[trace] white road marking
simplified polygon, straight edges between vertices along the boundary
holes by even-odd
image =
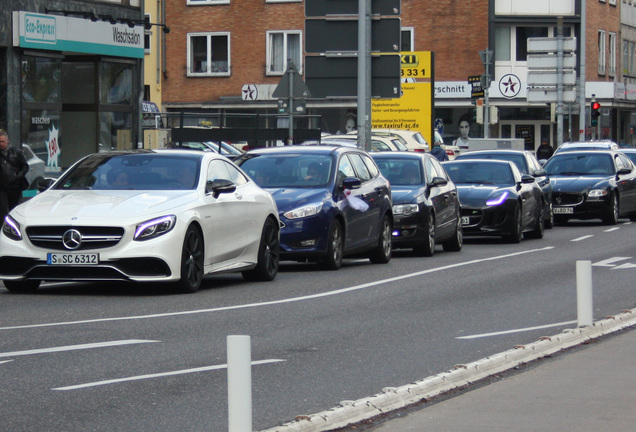
[[[604,230],[604,232],[610,232],[615,231],[620,229],[620,227],[614,227]]]
[[[185,374],[202,372],[227,368],[227,364],[223,364],[221,365],[209,366],[175,371],[160,373],[142,375],[108,380],[94,382],[75,385],[55,388],[51,390],[74,390],[117,383],[155,378]],[[257,365],[282,362],[286,360],[278,359],[268,359],[270,360],[252,361],[252,366]]]
[[[305,296],[263,302],[206,309],[133,316],[93,319],[74,321],[0,327],[0,330],[8,330],[34,328],[107,322],[134,320],[157,318],[205,313],[211,313],[232,310],[236,310],[290,303],[315,299],[332,296],[369,288],[384,284],[406,279],[417,277],[427,274],[480,263],[490,261],[494,261],[527,254],[541,252],[556,248],[553,246],[547,246],[547,247],[522,251],[498,256],[457,263],[425,270],[403,275],[331,291]]]
[[[68,351],[98,348],[116,346],[145,343],[154,343],[160,341],[144,340],[118,340],[120,341],[115,341],[96,343],[76,345],[65,346],[19,351],[0,353],[0,357],[6,358],[7,357],[12,357],[30,355],[46,353]]]
[[[626,263],[624,264],[623,264],[613,267],[611,270],[621,269],[634,268],[636,267],[636,264]]]
[[[472,335],[456,337],[456,339],[474,339],[501,335],[515,333],[530,331],[541,329],[561,326],[566,325],[575,324],[578,322],[575,320],[573,321],[569,321],[557,323],[538,326],[525,328],[508,330],[496,332],[481,334]]]
[[[632,258],[630,257],[612,257],[592,264],[592,266],[593,266],[614,267],[616,262],[626,260]]]
[[[14,360],[3,360],[5,361],[0,361],[0,364],[12,362]]]
[[[576,242],[584,240],[590,238],[594,237],[594,235],[587,235],[575,239],[569,240],[572,242]]]

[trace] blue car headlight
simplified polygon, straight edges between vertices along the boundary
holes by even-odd
[[[588,197],[590,198],[597,199],[601,199],[608,195],[608,191],[605,189],[593,189],[588,192]]]
[[[501,193],[486,201],[486,205],[489,206],[497,206],[502,204],[505,202],[509,195],[509,191],[505,191]]]
[[[323,206],[323,202],[319,203],[314,203],[310,204],[288,211],[283,214],[284,217],[290,220],[304,218],[317,215],[321,210]]]
[[[136,226],[135,233],[133,239],[140,241],[152,239],[162,235],[168,232],[174,228],[177,219],[175,215],[168,215],[141,223]]]
[[[2,232],[9,238],[13,240],[21,240],[22,238],[20,224],[11,217],[7,215],[4,220],[2,228]]]
[[[392,207],[393,213],[395,215],[403,215],[407,216],[418,212],[419,208],[420,207],[416,204],[397,204]]]

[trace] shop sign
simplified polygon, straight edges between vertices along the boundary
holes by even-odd
[[[88,19],[35,13],[24,11],[14,11],[13,16],[13,45],[25,48],[93,54],[100,54],[123,57],[144,58],[144,30],[143,25],[136,25],[132,28],[124,23],[111,24],[105,21],[98,21],[94,22]]]

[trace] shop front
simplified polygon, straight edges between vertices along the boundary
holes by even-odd
[[[19,66],[19,99],[13,95],[14,100],[19,100],[19,118],[13,113],[7,113],[8,123],[12,120],[19,122],[19,140],[30,147],[33,152],[46,163],[46,175],[54,176],[85,155],[99,151],[137,147],[139,126],[140,67],[144,54],[143,25],[130,24],[51,14],[42,14],[25,11],[13,12],[13,50],[8,50],[8,60]]]

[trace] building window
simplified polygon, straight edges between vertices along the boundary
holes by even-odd
[[[187,76],[230,76],[230,37],[229,33],[216,33],[196,33],[188,34],[188,65]]]
[[[266,75],[283,75],[287,69],[288,59],[292,61],[298,72],[302,74],[302,44],[300,31],[267,31],[267,46]]]
[[[223,4],[229,4],[231,0],[187,0],[187,5],[204,5]]]
[[[610,77],[616,76],[616,66],[617,62],[616,55],[616,33],[611,32],[609,33],[608,56],[608,60],[609,64],[608,71]]]
[[[409,52],[414,51],[414,29],[411,27],[403,27],[401,30],[401,51]]]
[[[599,30],[598,33],[598,75],[605,75],[606,71],[606,65],[605,67],[606,61],[606,32],[603,30]]]
[[[511,59],[511,49],[512,45],[511,40],[511,28],[506,26],[500,26],[495,28],[495,61],[502,61],[509,62]]]
[[[527,61],[527,39],[531,37],[548,37],[548,27],[516,27],[516,61]]]
[[[144,49],[146,54],[150,54],[151,50],[151,41],[152,31],[149,29],[144,28]],[[145,17],[145,21],[150,22],[151,18],[150,19],[150,15],[146,14]]]

